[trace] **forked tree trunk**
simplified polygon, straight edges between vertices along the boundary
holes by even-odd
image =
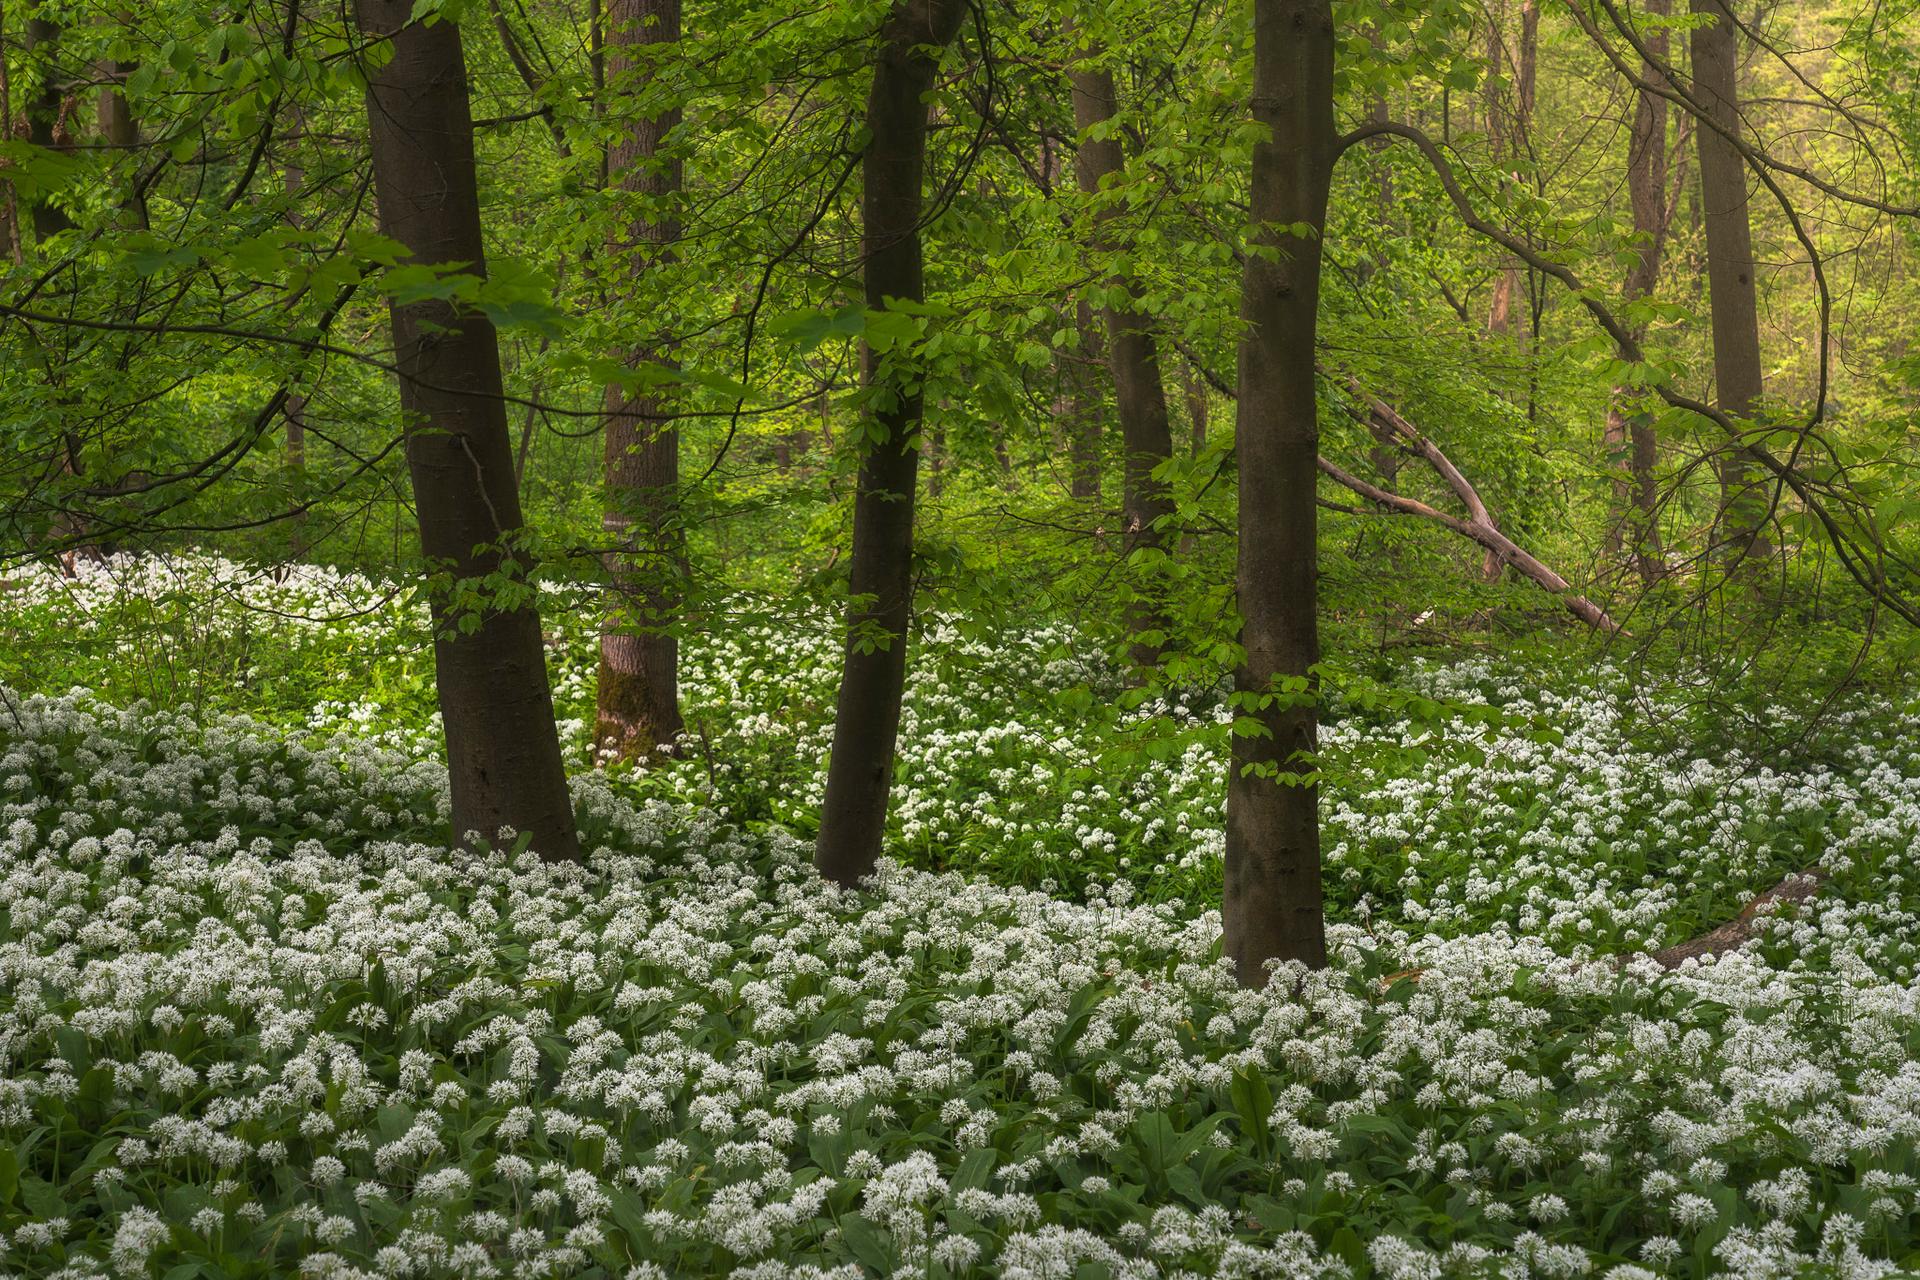
[[[432,300],[389,305],[408,459],[423,554],[468,584],[507,570],[521,578],[525,565],[509,564],[500,547],[522,529],[495,330],[485,317]],[[531,601],[515,607],[464,609],[437,591],[432,606],[437,692],[446,735],[455,840],[474,832],[491,841],[504,825],[530,837],[532,847],[549,860],[577,858],[578,844],[557,736],[537,609]],[[407,248],[414,263],[485,274],[466,72],[458,24],[409,22],[411,0],[355,0],[357,26],[367,38],[391,37],[392,58],[370,76],[366,98],[380,232]]]
[[[1273,775],[1311,770],[1316,741],[1316,707],[1300,697],[1268,699],[1282,679],[1307,679],[1317,659],[1317,424],[1315,342],[1321,249],[1335,144],[1333,109],[1334,23],[1330,0],[1255,0],[1253,114],[1269,135],[1254,147],[1251,169],[1251,243],[1278,252],[1247,254],[1241,315],[1248,327],[1239,351],[1236,442],[1240,483],[1237,585],[1245,660],[1236,677],[1240,716],[1257,720],[1265,736],[1235,733],[1229,775],[1223,901],[1224,949],[1245,986],[1265,985],[1270,960],[1296,960],[1317,968],[1326,963],[1316,786],[1302,779],[1281,782]],[[1313,228],[1310,237],[1288,234],[1296,223]]]
[[[1609,554],[1617,557],[1630,539],[1633,561],[1643,581],[1651,582],[1658,574],[1660,557],[1654,472],[1657,459],[1657,443],[1649,415],[1631,408],[1632,388],[1615,386],[1609,403],[1604,438],[1608,470],[1616,472],[1607,544]],[[1623,289],[1629,303],[1652,295],[1659,278],[1665,239],[1670,221],[1667,158],[1667,99],[1657,92],[1641,91],[1636,96],[1636,108],[1629,138],[1627,180],[1636,246]],[[1664,27],[1652,27],[1643,36],[1648,56],[1641,72],[1650,84],[1665,87],[1663,70],[1670,40]],[[1647,14],[1659,20],[1669,15],[1671,0],[1644,0]],[[1647,325],[1638,322],[1631,332],[1636,343],[1644,341]],[[1628,467],[1620,474],[1623,452]]]
[[[1690,0],[1691,13],[1711,19],[1692,30],[1693,96],[1711,121],[1695,129],[1700,176],[1702,213],[1707,250],[1717,406],[1730,417],[1749,420],[1759,413],[1764,390],[1757,316],[1756,289],[1745,166],[1738,149],[1721,131],[1740,132],[1737,31],[1723,0]],[[1755,483],[1743,451],[1734,446],[1720,457],[1721,535],[1731,558],[1767,554],[1762,526],[1766,485]]]
[[[880,852],[890,792],[904,683],[912,582],[912,548],[922,391],[905,369],[890,369],[863,347],[863,375],[872,387],[872,430],[858,474],[849,572],[852,597],[832,752],[815,858],[820,873],[849,888],[873,870]],[[869,310],[886,309],[892,300],[922,302],[924,289],[920,226],[928,116],[925,99],[934,82],[941,51],[952,41],[967,10],[967,0],[897,0],[884,23],[866,114],[869,137],[863,163],[862,213],[865,303]]]
[[[680,569],[685,557],[684,530],[679,518],[678,433],[657,390],[628,392],[617,386],[607,388],[604,439],[605,512],[602,526],[619,548],[606,557],[613,597],[601,630],[595,743],[602,758],[635,758],[673,740],[683,729],[678,690],[678,641],[671,629],[678,614]],[[608,160],[610,181],[644,203],[624,242],[610,246],[613,257],[624,260],[631,275],[668,259],[679,233],[678,219],[663,206],[679,197],[683,169],[676,153],[661,154],[667,134],[680,123],[678,108],[636,120],[612,146]],[[626,93],[634,92],[633,76],[648,73],[647,48],[680,41],[681,0],[613,0],[608,14],[607,75]],[[636,350],[630,360],[637,364],[650,353]]]
[[[1113,379],[1123,447],[1123,553],[1160,548],[1163,540],[1158,524],[1175,510],[1167,485],[1152,473],[1172,455],[1170,415],[1149,318],[1132,305],[1115,306],[1110,299],[1117,290],[1137,296],[1137,290],[1116,276],[1105,281],[1110,303],[1102,309],[1107,333],[1107,363]],[[1118,138],[1090,138],[1089,131],[1117,115],[1117,96],[1111,72],[1090,66],[1083,55],[1070,72],[1076,126],[1081,136],[1075,169],[1080,189],[1091,197],[1123,169],[1123,156]],[[1164,634],[1167,624],[1166,611],[1153,602],[1158,593],[1149,588],[1128,619],[1136,638],[1130,656],[1142,667],[1158,665],[1162,644],[1145,636],[1145,632]],[[1107,203],[1095,213],[1095,250],[1113,252],[1110,226],[1121,210]]]

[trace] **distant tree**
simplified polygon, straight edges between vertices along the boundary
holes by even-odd
[[[678,684],[678,641],[673,631],[678,594],[674,589],[685,554],[684,528],[679,515],[679,438],[663,392],[610,386],[606,391],[604,439],[605,529],[617,546],[607,557],[613,597],[601,631],[595,742],[601,755],[631,759],[673,740],[682,729]],[[668,260],[680,230],[672,205],[682,186],[682,162],[665,143],[682,118],[677,106],[640,116],[618,134],[608,156],[609,176],[619,191],[631,196],[636,216],[609,250],[630,276]],[[607,73],[610,83],[628,95],[646,90],[660,48],[677,44],[681,35],[681,0],[613,0],[608,13]],[[668,352],[635,350],[629,363],[664,359]]]
[[[1122,547],[1125,554],[1162,547],[1160,524],[1175,508],[1166,484],[1154,475],[1172,454],[1170,416],[1151,319],[1138,308],[1139,289],[1117,274],[1103,280],[1107,364],[1113,382],[1123,450]],[[1122,250],[1111,231],[1122,210],[1109,189],[1123,174],[1124,158],[1120,139],[1107,130],[1119,112],[1113,73],[1098,62],[1098,50],[1086,49],[1070,70],[1075,123],[1080,135],[1075,174],[1082,192],[1096,200],[1094,250],[1106,256]],[[1135,636],[1131,659],[1143,668],[1158,665],[1162,644],[1145,636],[1166,632],[1166,613],[1145,602],[1133,609],[1128,623]]]
[[[1627,160],[1627,181],[1634,239],[1633,256],[1626,275],[1624,294],[1629,303],[1650,297],[1658,284],[1674,204],[1669,189],[1667,98],[1651,88],[1634,91]],[[1618,555],[1631,535],[1631,555],[1644,581],[1657,576],[1659,553],[1656,480],[1657,440],[1649,415],[1631,409],[1632,388],[1615,387],[1609,402],[1604,437],[1609,469],[1618,469],[1624,452],[1627,467],[1614,483],[1608,534],[1609,551]],[[1669,38],[1665,27],[1655,25],[1647,31],[1643,73],[1650,84],[1668,89],[1662,69],[1668,56]],[[1646,0],[1646,13],[1658,23],[1670,15],[1672,0]],[[1647,324],[1640,322],[1631,326],[1635,341],[1645,341]]]
[[[1519,29],[1516,47],[1510,49],[1504,2],[1490,10],[1488,22],[1488,79],[1487,110],[1489,150],[1496,166],[1523,171],[1530,166],[1531,135],[1536,100],[1539,0],[1521,0]],[[1490,332],[1505,335],[1511,333],[1513,304],[1520,291],[1520,265],[1511,258],[1503,263],[1497,275],[1486,326]]]
[[[530,837],[532,847],[549,860],[578,857],[578,842],[561,758],[534,589],[509,544],[523,531],[495,329],[486,316],[439,298],[402,302],[395,298],[389,307],[412,487],[422,551],[433,567],[450,569],[455,587],[432,595],[437,694],[446,738],[455,840],[475,831],[492,840],[504,825]],[[380,230],[410,251],[412,263],[482,277],[486,273],[464,55],[457,23],[411,19],[411,0],[355,0],[360,34],[385,46],[370,50],[367,107]]]

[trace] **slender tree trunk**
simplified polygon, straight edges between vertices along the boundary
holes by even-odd
[[[872,871],[880,853],[890,792],[904,683],[912,585],[912,552],[919,428],[923,402],[917,379],[863,346],[863,374],[873,391],[872,431],[858,474],[853,527],[847,640],[826,793],[816,848],[816,865],[823,875],[848,888]],[[933,86],[941,51],[954,39],[967,9],[966,0],[897,0],[884,23],[866,114],[868,132],[862,201],[865,302],[870,311],[886,309],[892,300],[924,301],[921,227],[928,112],[925,98]]]
[[[1223,903],[1224,949],[1245,986],[1265,985],[1270,960],[1297,960],[1316,968],[1326,963],[1316,785],[1274,777],[1313,769],[1317,714],[1311,699],[1296,695],[1270,699],[1280,681],[1303,681],[1314,691],[1311,669],[1317,661],[1317,419],[1315,345],[1321,249],[1335,145],[1333,110],[1334,22],[1330,0],[1255,0],[1253,113],[1269,136],[1254,147],[1251,174],[1251,244],[1278,252],[1247,254],[1241,315],[1248,327],[1239,351],[1236,442],[1240,482],[1237,584],[1245,660],[1236,677],[1240,716],[1257,720],[1265,736],[1235,733],[1229,774]],[[1293,236],[1285,229],[1300,223],[1315,229],[1310,237]]]
[[[678,432],[658,391],[628,392],[616,386],[607,388],[604,445],[606,509],[602,525],[620,549],[606,557],[613,598],[600,638],[596,744],[602,758],[634,758],[673,740],[683,729],[678,690],[678,642],[671,630],[681,605],[678,581],[685,556],[684,530],[679,517]],[[609,175],[621,191],[635,197],[642,212],[631,225],[625,242],[610,246],[610,255],[636,273],[669,258],[680,229],[669,204],[679,196],[683,176],[680,159],[662,146],[682,116],[677,108],[636,120],[609,150]],[[609,10],[607,73],[624,94],[636,92],[635,75],[651,75],[649,56],[657,46],[677,43],[681,35],[681,0],[613,0]],[[635,350],[630,363],[640,363],[650,353]]]
[[[287,395],[282,410],[285,421],[286,463],[290,487],[297,503],[304,500],[307,458],[306,443],[306,395],[295,390]],[[302,225],[297,210],[297,201],[304,189],[305,169],[297,160],[289,160],[284,169],[283,187],[290,200],[286,220],[297,229]],[[290,557],[295,560],[305,559],[309,549],[308,512],[301,508],[292,513],[289,545]],[[304,121],[300,109],[296,107],[293,114],[295,128],[302,128]],[[106,113],[106,91],[103,91],[103,121]]]
[[[98,92],[97,127],[101,140],[116,148],[132,148],[139,143],[139,130],[121,86],[135,68],[134,64],[105,60],[98,64],[98,69],[109,82]],[[121,13],[117,20],[122,25],[132,25],[132,15]]]
[[[1632,409],[1633,390],[1627,387],[1615,387],[1609,403],[1604,439],[1608,469],[1616,472],[1607,546],[1610,555],[1618,555],[1630,533],[1634,563],[1643,581],[1651,582],[1658,574],[1660,562],[1655,475],[1657,443],[1649,415]],[[1659,278],[1665,238],[1670,221],[1667,161],[1667,100],[1656,92],[1637,93],[1635,115],[1630,131],[1627,176],[1636,252],[1626,276],[1624,294],[1629,303],[1652,295]],[[1649,57],[1641,71],[1650,84],[1665,87],[1662,68],[1667,62],[1669,37],[1665,28],[1652,27],[1644,35]],[[1668,16],[1671,0],[1645,0],[1645,12],[1657,19]],[[1646,324],[1635,324],[1632,336],[1637,343],[1645,341]],[[1621,461],[1628,463],[1624,474],[1619,471]]]
[[[1763,381],[1757,314],[1755,273],[1744,162],[1733,142],[1704,122],[1695,130],[1707,251],[1717,407],[1733,418],[1752,419],[1762,411]],[[1741,128],[1738,87],[1738,35],[1723,0],[1690,0],[1691,13],[1712,19],[1691,30],[1694,96],[1713,122],[1736,134]],[[1755,484],[1742,450],[1734,447],[1721,456],[1722,536],[1732,559],[1767,553],[1762,525],[1766,486]]]
[[[1141,550],[1159,550],[1163,540],[1157,524],[1174,511],[1174,504],[1165,483],[1154,478],[1153,471],[1172,456],[1170,415],[1150,319],[1133,305],[1117,306],[1112,301],[1117,293],[1139,295],[1130,283],[1116,276],[1106,281],[1108,304],[1103,309],[1107,338],[1107,362],[1114,382],[1116,407],[1122,428],[1124,553],[1130,557]],[[1118,138],[1093,139],[1088,132],[1117,115],[1117,97],[1111,72],[1093,67],[1083,57],[1070,72],[1076,126],[1081,136],[1076,166],[1078,185],[1087,195],[1098,195],[1104,182],[1120,174],[1124,162]],[[1164,634],[1168,624],[1165,609],[1157,603],[1158,591],[1149,586],[1144,592],[1145,599],[1131,610],[1130,627],[1137,638],[1132,647],[1132,661],[1145,668],[1160,663],[1161,643],[1143,637],[1146,632]],[[1095,215],[1095,250],[1114,251],[1109,227],[1121,210],[1107,203]]]
[[[53,58],[57,54],[60,26],[36,15],[27,21],[25,47],[47,59],[42,65],[39,93],[26,103],[28,139],[35,147],[64,150],[63,102]],[[42,241],[75,225],[64,211],[45,198],[33,201],[31,215],[36,237]]]
[[[1518,171],[1527,158],[1535,95],[1539,11],[1538,0],[1521,0],[1521,22],[1517,55],[1513,60],[1514,111],[1510,114],[1496,87],[1490,96],[1488,106],[1489,142],[1496,165],[1507,160],[1509,169]],[[1488,331],[1503,335],[1511,333],[1513,304],[1520,291],[1520,265],[1510,258],[1502,265],[1489,310]],[[1509,66],[1503,8],[1492,19],[1488,46],[1490,71],[1500,73]]]
[[[1082,298],[1075,303],[1075,324],[1080,340],[1076,358],[1068,363],[1065,374],[1068,386],[1065,405],[1070,473],[1070,493],[1073,498],[1097,502],[1101,495],[1101,417],[1102,399],[1098,392],[1091,362],[1101,360],[1103,347],[1090,304]]]
[[[510,562],[500,546],[522,531],[496,335],[486,317],[433,300],[390,306],[408,461],[424,556],[465,584],[505,572],[524,582],[525,565]],[[454,839],[474,832],[491,841],[504,825],[530,837],[532,847],[549,859],[577,858],[578,845],[557,735],[537,610],[531,599],[517,607],[495,608],[490,600],[466,609],[437,591],[432,605],[437,689],[447,743]],[[367,38],[391,37],[392,57],[372,73],[366,94],[379,228],[422,265],[456,264],[464,271],[483,275],[485,266],[465,65],[458,24],[409,22],[410,0],[355,0],[356,23]]]
[[[20,265],[25,261],[20,229],[19,201],[15,183],[7,178],[4,182],[4,201],[0,205],[0,239],[5,239],[0,249],[14,265]],[[6,46],[4,1],[0,0],[0,141],[13,142],[16,135],[10,74],[4,52]]]
[[[1191,456],[1198,457],[1203,451],[1207,440],[1210,414],[1208,393],[1204,380],[1196,369],[1189,365],[1186,372],[1185,389],[1189,422],[1189,444]]]

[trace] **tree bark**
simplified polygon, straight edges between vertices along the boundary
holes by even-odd
[[[1172,456],[1170,416],[1150,319],[1133,305],[1113,305],[1116,292],[1137,300],[1138,288],[1116,275],[1105,280],[1108,302],[1102,309],[1107,335],[1107,363],[1113,379],[1123,447],[1123,555],[1161,548],[1163,539],[1157,524],[1175,510],[1167,485],[1152,473]],[[1117,96],[1111,72],[1090,66],[1085,52],[1070,72],[1076,126],[1080,134],[1075,174],[1082,192],[1092,197],[1123,170],[1123,156],[1118,138],[1092,139],[1088,132],[1117,115]],[[1164,634],[1168,625],[1165,609],[1157,601],[1158,592],[1149,587],[1130,612],[1129,625],[1136,637],[1130,656],[1141,667],[1157,666],[1163,646],[1144,633]],[[1095,212],[1095,250],[1114,252],[1110,228],[1121,209],[1109,202]]]
[[[595,744],[602,758],[632,759],[674,740],[684,727],[679,705],[677,637],[670,631],[682,604],[678,584],[685,558],[684,528],[679,518],[678,434],[660,391],[632,392],[613,385],[606,390],[604,439],[605,529],[619,549],[606,556],[613,601],[601,628]],[[645,211],[630,225],[626,242],[610,245],[610,256],[627,264],[630,276],[671,257],[680,226],[668,207],[682,187],[682,164],[676,153],[661,154],[668,133],[680,124],[681,112],[675,108],[636,120],[609,149],[609,177]],[[681,36],[681,0],[613,0],[609,12],[607,74],[623,92],[634,92],[633,76],[650,74],[652,46],[677,43]],[[628,359],[633,365],[665,353],[635,350]]]
[[[1077,499],[1096,501],[1101,497],[1101,451],[1100,447],[1101,399],[1095,385],[1091,362],[1101,359],[1103,345],[1095,325],[1091,305],[1082,299],[1075,302],[1075,324],[1080,340],[1078,352],[1067,364],[1065,375],[1068,386],[1065,406],[1070,470],[1070,495]]]
[[[1535,97],[1539,11],[1538,0],[1521,0],[1521,25],[1517,57],[1513,59],[1515,108],[1510,116],[1496,89],[1488,102],[1489,143],[1495,165],[1508,160],[1510,169],[1516,169],[1528,147]],[[1489,310],[1488,331],[1505,336],[1511,332],[1513,303],[1519,292],[1520,265],[1509,257],[1499,272]],[[1488,47],[1490,72],[1499,73],[1509,64],[1502,7],[1491,20]]]
[[[139,125],[133,117],[122,87],[127,77],[136,69],[135,64],[110,60],[100,61],[96,68],[107,82],[99,92],[97,111],[97,129],[102,141],[115,148],[130,149],[139,143]],[[115,21],[121,26],[131,26],[134,21],[131,14],[122,12],[116,15]]]
[[[1756,286],[1744,162],[1735,145],[1718,129],[1704,125],[1695,130],[1700,179],[1713,337],[1716,403],[1722,412],[1735,419],[1752,420],[1760,411],[1764,391],[1757,314]],[[1692,14],[1712,19],[1690,32],[1694,96],[1711,120],[1730,132],[1740,130],[1737,32],[1724,0],[1689,0]],[[1762,525],[1766,503],[1764,483],[1756,485],[1743,451],[1736,444],[1720,456],[1722,538],[1732,560],[1767,554]]]
[[[1265,985],[1271,960],[1326,963],[1316,785],[1311,779],[1317,724],[1312,668],[1317,662],[1317,419],[1315,345],[1321,250],[1335,144],[1333,109],[1334,23],[1330,0],[1255,0],[1253,115],[1268,135],[1253,148],[1250,192],[1251,230],[1243,282],[1242,317],[1248,328],[1239,350],[1236,437],[1240,483],[1237,582],[1244,661],[1236,676],[1240,718],[1257,721],[1260,734],[1235,733],[1229,774],[1223,900],[1223,949],[1245,986]],[[1306,694],[1272,696],[1279,681],[1306,681]],[[1289,234],[1295,223],[1314,228],[1310,237]],[[1275,773],[1303,775],[1282,782]]]
[[[871,421],[855,497],[847,638],[829,773],[814,861],[821,874],[849,888],[872,871],[879,857],[889,800],[903,691],[912,587],[912,548],[922,395],[917,378],[863,346],[863,375],[869,385]],[[892,301],[925,300],[920,230],[928,117],[926,97],[933,85],[941,51],[954,39],[967,8],[966,0],[897,0],[884,23],[866,114],[869,138],[863,162],[862,209],[865,305],[881,311]]]
[[[27,21],[25,47],[45,58],[40,71],[41,79],[38,93],[26,103],[28,139],[34,146],[50,150],[66,150],[63,140],[63,102],[52,58],[58,47],[60,26],[37,15]],[[73,227],[73,223],[64,211],[43,196],[32,202],[31,217],[37,239],[44,240]]]
[[[445,300],[389,303],[407,451],[423,555],[464,584],[505,573],[525,583],[525,568],[501,548],[522,530],[495,331],[485,316],[457,310]],[[489,599],[470,609],[436,591],[432,607],[437,692],[446,735],[455,840],[474,832],[491,842],[505,826],[531,838],[532,847],[549,860],[577,858],[578,844],[557,736],[538,614],[529,589],[527,602],[501,609]],[[391,37],[392,58],[370,75],[367,101],[379,229],[423,265],[457,264],[463,272],[485,275],[466,65],[457,24],[409,22],[410,0],[355,0],[356,21],[363,37]]]
[[[1607,543],[1609,555],[1619,556],[1630,533],[1634,563],[1642,580],[1651,583],[1660,572],[1656,480],[1657,442],[1649,415],[1632,409],[1633,389],[1619,385],[1612,390],[1603,437],[1608,469],[1616,473]],[[1636,109],[1630,132],[1627,177],[1636,253],[1625,278],[1624,295],[1629,303],[1651,296],[1659,279],[1665,238],[1670,222],[1667,155],[1667,100],[1657,92],[1642,91],[1636,94]],[[1643,36],[1648,53],[1642,72],[1650,84],[1663,87],[1670,36],[1663,27],[1653,27]],[[1645,12],[1659,20],[1671,13],[1671,0],[1645,0]],[[1643,343],[1648,326],[1639,322],[1632,327],[1633,340]],[[1623,459],[1628,464],[1623,475],[1619,469]]]
[[[20,234],[19,207],[16,185],[11,179],[0,179],[4,186],[4,198],[0,202],[0,248],[14,266],[24,263],[24,252]],[[4,4],[0,4],[0,141],[11,142],[16,138],[15,119],[12,103],[12,86],[4,50],[6,45]]]

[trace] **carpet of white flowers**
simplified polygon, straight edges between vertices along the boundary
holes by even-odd
[[[1563,741],[1507,733],[1329,798],[1334,967],[1241,992],[1217,959],[1219,915],[1199,898],[1153,900],[1150,870],[1068,896],[994,884],[984,858],[965,876],[888,863],[869,892],[823,886],[781,824],[748,817],[706,762],[768,772],[816,732],[807,689],[748,634],[691,655],[690,704],[760,706],[761,753],[711,742],[660,769],[685,797],[639,793],[622,775],[580,770],[575,797],[591,858],[577,868],[449,850],[436,841],[445,778],[423,749],[431,728],[323,709],[313,729],[0,689],[0,1274],[11,1276],[722,1276],[1131,1277],[1222,1276],[1875,1277],[1920,1269],[1920,882],[1910,857],[1920,820],[1916,724],[1884,707],[1860,709],[1846,761],[1793,774],[1626,749],[1608,696],[1497,689],[1486,672],[1431,677],[1554,717]],[[968,721],[969,683],[1019,671],[1065,688],[1090,678],[1044,638],[976,658],[964,639],[927,642],[906,744],[903,858],[958,833],[969,784],[998,841],[1033,835],[1057,858],[1215,857],[1219,779],[1205,740],[1126,779],[1033,778],[1097,765],[1061,724]],[[1810,905],[1768,921],[1747,950],[1666,973],[1638,952],[1691,931],[1695,918],[1816,863],[1830,876]],[[338,586],[291,583],[282,604],[309,617]],[[331,620],[380,607],[378,586],[334,598]]]

